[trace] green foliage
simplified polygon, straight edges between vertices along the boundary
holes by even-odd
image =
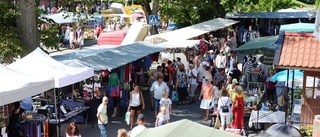
[[[219,1],[220,0],[210,0],[202,1],[204,0],[199,1],[193,0],[185,0],[181,1],[169,0],[168,1],[160,3],[160,8],[161,6],[160,12],[160,16],[162,20],[169,20],[169,19],[173,21],[182,27],[187,26],[205,21],[218,17],[223,17],[225,16],[225,12],[222,6]]]
[[[234,11],[234,7],[236,4],[237,11],[240,12],[268,12],[272,11],[274,12],[279,10],[282,9],[290,8],[292,5],[292,0],[222,0],[221,2],[227,12],[232,12]]]
[[[27,49],[21,44],[21,43],[20,39],[18,35],[19,31],[16,29],[15,18],[20,14],[14,11],[15,8],[12,2],[0,2],[0,13],[3,13],[1,14],[0,15],[0,50],[0,63],[9,63],[13,61],[14,60],[12,59],[17,57]]]
[[[313,127],[311,126],[305,126],[307,127],[302,127],[300,128],[300,132],[301,132],[303,136],[312,136],[313,131]]]
[[[307,4],[315,4],[315,0],[298,0],[300,1]]]

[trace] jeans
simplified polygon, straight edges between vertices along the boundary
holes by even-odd
[[[99,130],[100,128],[101,136],[99,137],[107,137],[107,124],[98,124]]]
[[[159,111],[159,105],[160,99],[156,99],[154,96],[154,109],[155,111]]]

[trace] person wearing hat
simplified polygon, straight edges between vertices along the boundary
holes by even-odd
[[[210,80],[210,77],[208,76],[205,77],[205,82],[202,86],[202,88],[201,92],[199,96],[199,100],[201,100],[200,108],[203,110],[203,120],[208,120],[209,113],[209,109],[213,108],[211,106],[213,95],[213,86],[209,80]],[[202,96],[202,101],[201,99]]]
[[[235,92],[236,87],[238,83],[238,80],[234,78],[233,80],[232,78],[232,83],[227,86],[226,90],[227,90],[230,97],[233,97],[233,95]],[[234,101],[233,99],[232,101]]]
[[[144,114],[139,114],[137,119],[137,123],[138,125],[132,129],[130,136],[131,137],[135,137],[146,129],[146,127],[144,125],[146,121],[146,116],[145,118]]]

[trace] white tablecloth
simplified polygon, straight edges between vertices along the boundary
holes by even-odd
[[[285,121],[285,112],[279,111],[274,112],[272,111],[266,111],[260,110],[259,113],[259,118],[258,123],[284,123]],[[252,110],[251,115],[249,121],[249,127],[252,127],[252,123],[257,123],[257,112],[259,111]]]

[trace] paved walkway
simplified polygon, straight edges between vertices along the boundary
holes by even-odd
[[[171,122],[176,121],[183,119],[188,119],[195,122],[208,126],[211,120],[205,121],[202,120],[202,110],[199,108],[200,104],[200,100],[195,103],[190,105],[178,106],[174,102],[173,109],[173,113],[170,120]],[[123,128],[130,132],[129,127],[125,122],[124,119],[126,111],[126,108],[120,108],[119,114],[116,118],[111,118],[112,113],[112,109],[108,111],[109,119],[109,123],[107,128],[108,134],[109,137],[116,137],[118,129]],[[79,129],[82,136],[85,137],[99,137],[100,135],[100,131],[97,125],[97,120],[93,120],[95,121],[89,121],[87,126],[84,126],[84,124],[78,124]],[[154,112],[150,110],[150,98],[147,91],[143,91],[144,97],[146,101],[145,103],[146,105],[146,109],[141,112],[145,114],[147,121],[146,126],[147,128],[154,127]],[[66,128],[66,124],[62,124],[61,128],[61,132],[63,136]],[[246,117],[245,119],[246,121],[250,118]],[[254,137],[254,134],[250,134],[250,136]]]

